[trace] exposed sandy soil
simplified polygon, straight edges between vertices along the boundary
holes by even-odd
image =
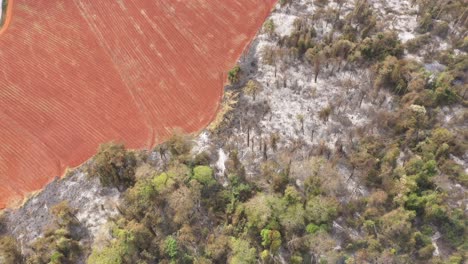
[[[232,0],[208,1],[202,0],[180,1],[123,0],[109,1],[75,0],[66,1],[56,0],[10,0],[7,20],[0,33],[0,140],[0,208],[20,199],[27,193],[41,188],[54,177],[62,174],[66,167],[75,167],[90,157],[101,143],[113,140],[125,142],[129,148],[148,148],[168,137],[174,127],[180,127],[186,132],[198,131],[208,123],[216,112],[221,95],[226,71],[233,65],[255,34],[274,4],[275,0]]]

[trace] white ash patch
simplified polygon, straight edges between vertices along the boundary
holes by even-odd
[[[223,180],[222,184],[225,188],[228,184],[228,181],[224,178],[225,174],[226,168],[225,164],[228,159],[229,156],[226,154],[222,148],[219,148],[218,151],[218,159],[215,165],[217,170],[216,175],[219,180]]]
[[[416,37],[414,33],[405,31],[404,32],[400,32],[398,33],[399,39],[403,42],[401,43],[405,43],[410,40],[415,38]]]
[[[437,244],[437,240],[441,237],[441,234],[437,231],[431,238],[432,244],[434,247],[433,257],[434,256],[439,256],[440,254],[439,248]]]
[[[104,225],[105,225],[110,217],[118,216],[117,206],[119,203],[120,194],[117,189],[113,189],[108,192],[105,196],[100,195],[101,189],[98,183],[89,188],[82,190],[80,199],[85,201],[80,208],[76,216],[80,223],[84,225],[90,232],[90,233],[93,238],[97,231]],[[88,177],[84,173],[80,173],[79,177],[86,178]],[[89,178],[86,180],[91,180]],[[96,178],[92,180],[97,180]]]
[[[451,128],[468,129],[468,124],[465,119],[464,115],[466,111],[465,107],[464,107],[460,105],[450,107],[446,106],[441,108],[439,113],[438,120],[441,122],[442,126],[450,130],[452,130]]]
[[[442,51],[447,50],[450,48],[450,44],[442,40],[442,41],[439,42],[439,45],[438,50]]]
[[[433,61],[435,62],[429,63],[424,64],[424,68],[428,71],[434,74],[434,73],[436,74],[442,72],[446,69],[446,66],[442,64],[441,64],[437,61]]]
[[[419,63],[423,63],[424,62],[424,58],[421,56],[413,54],[405,54],[405,58],[409,60],[413,60]]]
[[[464,170],[464,172],[468,174],[468,160],[466,158],[468,157],[468,153],[464,155],[464,159],[459,158],[451,154],[450,153],[450,158],[456,163],[461,166]]]
[[[265,153],[265,145],[270,144],[271,135],[278,135],[277,150],[281,151],[294,149],[294,157],[300,159],[308,159],[311,150],[317,149],[319,145],[323,144],[333,151],[341,141],[344,145],[354,138],[353,131],[358,128],[367,126],[375,117],[377,110],[391,110],[393,106],[392,96],[385,90],[380,91],[377,97],[369,96],[372,92],[371,75],[368,70],[357,70],[351,65],[346,66],[331,62],[322,66],[316,83],[314,70],[312,66],[305,62],[295,61],[291,63],[285,62],[277,62],[276,66],[265,64],[262,55],[263,51],[266,46],[277,48],[275,39],[269,38],[265,33],[258,35],[250,55],[257,63],[249,78],[258,81],[262,89],[256,94],[255,102],[251,96],[241,95],[241,102],[246,108],[239,118],[239,127],[232,128],[229,138],[225,144],[238,148],[241,161],[257,165],[277,153],[269,147]],[[316,8],[311,1],[298,1],[289,6],[279,8],[271,15],[271,19],[289,18],[289,22],[293,22],[293,16],[299,17],[310,8]],[[351,177],[351,173],[346,166],[341,166],[339,170],[340,175],[347,188],[348,193],[356,196],[367,195],[367,190],[363,188]],[[248,112],[249,106],[255,107],[266,103],[268,111],[263,114],[253,114]],[[314,26],[319,36],[326,32],[331,25],[322,21]],[[258,173],[257,166],[246,165],[247,176],[255,177]],[[329,107],[333,108],[328,118],[319,117],[319,112]],[[256,116],[255,124],[250,130],[249,119],[252,115]],[[343,13],[349,12],[352,8],[347,2],[343,7]],[[278,34],[285,34],[286,30],[280,27]],[[292,29],[292,24],[288,24],[286,28]],[[250,66],[250,61],[245,63]]]
[[[281,7],[281,5],[278,0],[278,2],[275,8],[274,13],[290,13],[299,15],[308,14],[312,14],[316,9],[315,5],[313,4],[314,0],[295,0],[291,3],[289,4],[284,5],[286,6]]]
[[[387,1],[375,1],[373,4],[374,10],[380,17],[385,23],[384,27],[390,30],[394,30],[398,33],[400,40],[404,43],[411,39],[416,38],[415,30],[418,24],[417,22],[417,18],[415,14],[417,11],[417,6],[412,4],[407,0],[389,0]]]
[[[266,35],[262,35],[262,37],[260,37],[257,39],[257,43],[255,53],[259,60],[263,60],[263,51],[265,48],[266,47],[275,45],[270,41],[269,41],[267,36]]]
[[[100,183],[98,177],[88,177],[87,174],[78,169],[71,175],[62,179],[57,179],[46,186],[43,190],[28,201],[19,209],[11,209],[7,211],[8,227],[8,233],[17,238],[22,248],[23,252],[28,252],[30,244],[53,222],[53,218],[49,211],[53,206],[63,201],[68,201],[69,206],[77,210],[76,216],[84,230],[82,242],[85,243],[92,242],[96,233],[102,226],[106,224],[109,218],[119,214],[117,208],[121,194],[114,188],[103,187]]]
[[[208,131],[204,131],[199,135],[198,135],[194,142],[195,143],[192,149],[192,153],[196,155],[197,154],[199,154],[209,149],[210,147],[210,138],[209,133]]]
[[[294,15],[285,14],[279,13],[273,13],[269,18],[273,20],[275,27],[275,33],[280,36],[282,37],[287,36],[291,34],[294,28],[293,23],[294,25],[294,22],[298,17]]]
[[[255,100],[262,101],[268,101],[271,111],[264,119],[259,122],[264,131],[281,133],[282,137],[291,140],[302,139],[310,145],[317,144],[321,141],[325,141],[332,149],[340,133],[346,132],[346,123],[350,122],[355,126],[363,126],[370,121],[368,109],[376,106],[365,98],[359,107],[358,91],[354,89],[349,92],[347,100],[342,99],[347,88],[343,87],[339,83],[349,79],[357,83],[365,82],[361,77],[366,73],[340,72],[330,77],[326,71],[320,74],[317,83],[314,82],[312,68],[306,64],[291,66],[274,76],[274,67],[267,65],[260,64],[258,74],[254,77],[264,87]],[[328,121],[321,120],[318,114],[321,110],[330,106],[334,108]],[[342,101],[341,105],[337,106],[337,101]],[[303,127],[299,117],[303,117]],[[286,78],[286,86],[283,84]]]

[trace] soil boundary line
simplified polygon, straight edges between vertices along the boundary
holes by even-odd
[[[12,14],[13,8],[14,0],[2,0],[4,1],[8,1],[7,3],[7,7],[3,15],[6,16],[2,19],[4,19],[4,22],[0,29],[0,36],[6,31],[10,24],[12,17],[11,12]],[[3,5],[3,2],[2,3]]]

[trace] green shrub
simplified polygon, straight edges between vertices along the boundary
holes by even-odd
[[[352,50],[355,48],[356,44],[348,40],[344,39],[341,39],[337,41],[331,46],[333,56],[343,58],[341,59],[347,60],[348,57]]]
[[[434,95],[435,93],[435,99],[437,104],[440,105],[451,104],[456,102],[460,100],[460,98],[456,92],[453,85],[454,82],[457,77],[455,76],[453,72],[449,72],[448,71],[441,73],[438,77],[436,81]]]
[[[322,108],[318,113],[319,118],[325,122],[326,122],[330,119],[329,118],[333,111],[333,107],[329,105],[329,106]]]
[[[306,226],[306,232],[310,234],[313,234],[317,232],[321,229],[321,227],[315,224],[311,223]]]
[[[275,28],[276,28],[274,21],[272,19],[268,19],[264,24],[263,27],[263,31],[269,35],[269,36],[273,36],[275,32]]]
[[[22,258],[21,253],[16,240],[12,237],[8,236],[0,236],[0,263],[5,264],[17,264],[22,263]]]
[[[452,245],[452,246],[457,247],[461,245],[465,242],[466,238],[466,223],[467,221],[463,212],[463,211],[456,209],[448,215],[446,219],[442,223],[442,231],[443,233]]]
[[[450,256],[449,261],[448,259],[447,264],[463,264],[463,257],[459,255],[452,255],[454,256]]]
[[[249,242],[241,238],[236,238],[232,237],[230,241],[230,249],[231,247],[232,252],[229,263],[234,264],[253,264],[257,262],[256,259],[257,252],[255,248],[251,246]]]
[[[435,35],[440,37],[442,38],[446,38],[449,32],[450,28],[448,23],[444,21],[436,23],[432,31]]]
[[[171,259],[175,259],[177,256],[179,252],[177,241],[171,236],[170,236],[168,237],[167,237],[164,244],[165,244],[165,249],[164,251],[167,256]]]
[[[164,172],[160,174],[154,177],[153,176],[152,183],[154,187],[158,192],[162,192],[168,189],[172,189],[170,188],[175,185],[176,182],[170,177],[168,173]]]
[[[405,44],[406,49],[411,53],[416,53],[421,50],[423,50],[425,45],[429,44],[432,40],[431,35],[427,34],[423,34],[425,35],[418,36],[415,38],[408,40]]]
[[[431,139],[435,144],[440,146],[441,145],[445,143],[452,145],[454,140],[454,135],[448,130],[445,128],[437,128],[432,131]]]
[[[300,264],[304,263],[303,261],[303,257],[299,255],[293,255],[292,257],[291,255],[290,263],[293,264]]]
[[[127,222],[122,218],[118,223],[112,226],[112,234],[113,238],[110,243],[102,247],[95,247],[88,259],[88,264],[105,264],[136,263],[135,259],[139,259],[139,253],[147,249],[150,245],[152,235],[148,229],[140,223],[133,221]]]
[[[186,161],[188,155],[192,148],[192,139],[190,136],[183,133],[181,131],[175,130],[173,134],[166,144],[167,144],[172,155],[173,155],[177,158],[182,162]]]
[[[399,57],[403,55],[404,50],[396,32],[383,32],[376,35],[372,37],[364,39],[359,46],[358,49],[363,56],[365,58],[370,61],[380,61],[390,56]]]
[[[279,2],[281,6],[283,6],[292,2],[292,0],[280,0]]]
[[[307,19],[301,18],[297,18],[294,22],[294,30],[289,36],[285,36],[279,43],[280,45],[284,45],[292,50],[297,51],[297,56],[302,57],[307,50],[314,47],[315,43],[313,40],[316,35],[315,27],[309,23]]]
[[[389,241],[393,242],[395,247],[404,247],[409,241],[409,237],[412,231],[412,225],[411,221],[415,218],[415,212],[406,210],[400,207],[396,209],[387,213],[381,217],[380,216],[379,223],[380,231],[385,237]]]
[[[433,28],[434,24],[432,16],[432,14],[428,13],[426,13],[419,17],[418,25],[417,29],[418,33],[425,33],[431,31]]]
[[[305,219],[306,213],[303,207],[303,203],[298,203],[291,205],[287,205],[283,201],[279,204],[279,211],[277,208],[276,214],[283,229],[283,230],[289,234],[297,232],[299,230],[303,230],[305,225]],[[285,210],[281,207],[286,206]]]
[[[156,198],[157,192],[152,182],[148,180],[144,179],[138,181],[134,186],[127,190],[125,194],[125,199],[127,203],[127,209],[132,209],[137,210],[132,213],[144,212],[146,208],[150,206]]]
[[[244,202],[245,214],[248,221],[247,225],[251,227],[255,227],[259,230],[265,227],[273,214],[272,209],[270,205],[270,200],[273,198],[264,194],[258,194],[245,203]]]
[[[106,186],[116,186],[120,191],[131,186],[135,183],[135,174],[136,158],[133,152],[127,152],[123,144],[118,144],[108,143],[100,146],[91,166],[90,171],[90,175],[99,177],[102,184]]]
[[[377,23],[376,15],[375,17],[374,13],[373,8],[370,2],[366,0],[359,0],[355,2],[353,11],[349,14],[348,14],[346,18],[347,30],[345,30],[345,35],[351,36],[360,33],[360,38],[366,38],[374,29]],[[354,25],[358,25],[355,29]]]
[[[50,263],[54,264],[69,263],[76,263],[79,257],[82,253],[82,249],[79,243],[81,237],[73,232],[79,228],[79,223],[74,215],[75,210],[69,207],[68,203],[66,201],[56,205],[50,209],[51,212],[55,217],[54,221],[41,237],[37,238],[32,244],[32,249],[34,253],[29,256],[26,263]]]
[[[275,253],[278,251],[281,246],[281,236],[280,232],[276,230],[262,229],[261,231],[262,243],[261,243],[265,248],[269,249],[270,252]]]
[[[422,248],[417,251],[418,253],[418,257],[419,259],[423,259],[425,260],[430,259],[433,255],[433,251],[434,253],[435,247],[431,244],[428,245]]]
[[[376,81],[376,85],[380,87],[387,87],[395,93],[400,95],[406,93],[408,85],[408,71],[406,61],[402,60],[398,60],[397,58],[392,56],[387,56],[383,62],[378,65],[377,76]]]
[[[105,249],[100,250],[94,249],[89,257],[87,261],[88,264],[122,264],[123,260],[121,256],[120,249],[116,244],[112,244],[114,245],[103,248]]]
[[[312,197],[307,201],[305,211],[306,209],[306,218],[311,222],[318,225],[323,224],[330,224],[334,219],[337,215],[338,211],[338,205],[339,205],[337,201],[331,198],[320,196],[315,196],[317,197]]]
[[[231,85],[237,84],[239,81],[239,77],[241,69],[239,65],[235,65],[228,73],[228,79]]]
[[[217,183],[213,176],[213,169],[207,166],[198,166],[194,168],[193,173],[193,178],[205,186],[210,187]]]

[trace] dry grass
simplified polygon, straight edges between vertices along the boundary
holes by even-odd
[[[238,101],[239,92],[227,91],[224,94],[222,103],[221,104],[220,108],[215,118],[208,127],[208,131],[209,130],[213,132],[216,131],[220,128],[222,127],[222,126],[228,118],[228,114],[233,110]]]

